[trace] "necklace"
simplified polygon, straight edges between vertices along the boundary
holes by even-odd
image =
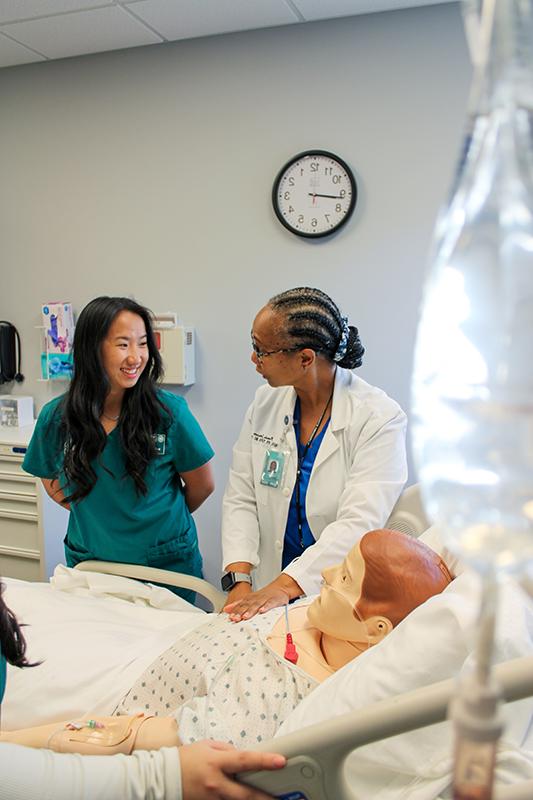
[[[102,412],[102,416],[106,419],[110,421],[114,421],[115,422],[119,420],[120,414],[116,416],[110,416],[108,415],[104,412]]]

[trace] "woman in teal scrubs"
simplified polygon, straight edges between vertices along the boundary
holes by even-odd
[[[129,298],[100,296],[89,303],[80,314],[74,334],[74,375],[67,394],[46,403],[40,414],[22,466],[28,472],[41,478],[48,495],[71,512],[64,545],[68,567],[90,559],[140,564],[202,576],[202,561],[192,514],[215,488],[210,463],[213,451],[184,399],[158,387],[162,374],[161,357],[154,341],[150,311]],[[195,594],[181,590],[177,593],[190,600]]]

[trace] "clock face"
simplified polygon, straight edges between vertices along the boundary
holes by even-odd
[[[327,151],[315,150],[301,153],[289,161],[281,170],[274,183],[272,195],[273,207],[280,222],[289,230],[298,235],[311,238],[326,236],[337,230],[348,221],[355,207],[357,196],[357,186],[352,171],[342,159]]]

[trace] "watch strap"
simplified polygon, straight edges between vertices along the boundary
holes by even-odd
[[[222,589],[225,591],[230,591],[237,583],[241,582],[245,582],[251,585],[252,581],[251,575],[249,573],[239,572],[235,572],[231,571],[225,573],[222,577],[221,581]]]
[[[233,572],[232,574],[234,579],[234,583],[242,582],[246,582],[250,584],[251,586],[252,582],[252,579],[250,574],[249,573],[237,572]]]

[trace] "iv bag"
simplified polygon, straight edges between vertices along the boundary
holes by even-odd
[[[509,570],[533,560],[533,43],[533,0],[494,0],[486,58],[477,65],[472,95],[476,100],[467,127],[464,155],[449,204],[437,223],[417,335],[413,381],[413,447],[427,515],[436,522],[452,550],[481,571],[492,569]]]

